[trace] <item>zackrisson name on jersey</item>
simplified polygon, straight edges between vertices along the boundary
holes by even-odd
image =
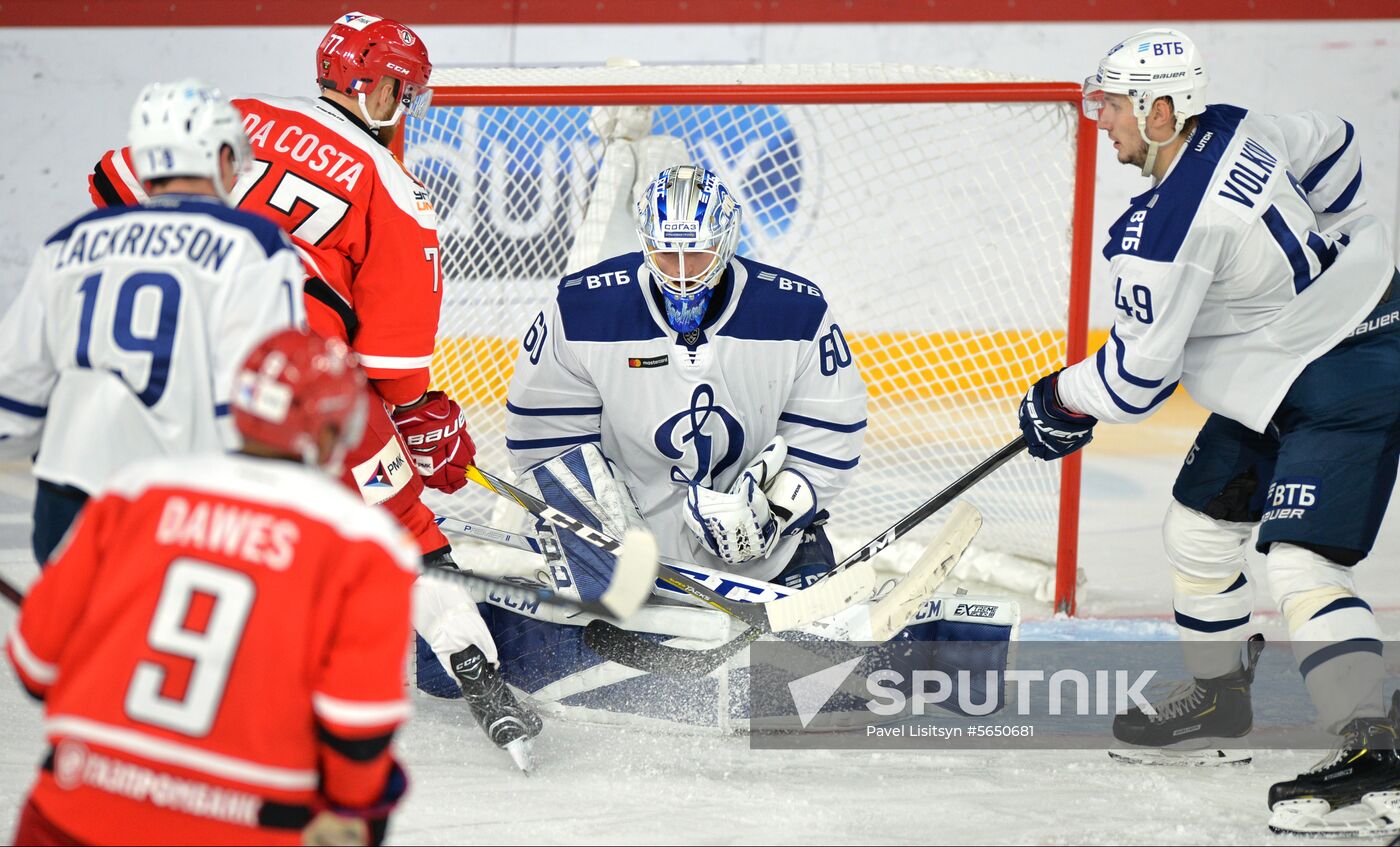
[[[1247,138],[1228,167],[1225,178],[1218,192],[1218,196],[1236,202],[1252,210],[1255,206],[1255,199],[1263,195],[1278,165],[1278,159],[1263,146],[1252,138]]]
[[[67,240],[56,261],[54,269],[59,270],[78,264],[97,262],[114,257],[182,258],[203,269],[219,272],[236,245],[235,240],[222,235],[207,227],[189,221],[161,220],[153,223],[148,217],[137,218],[129,214],[83,224]]]

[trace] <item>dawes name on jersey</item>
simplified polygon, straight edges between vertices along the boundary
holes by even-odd
[[[136,459],[235,448],[240,442],[227,413],[236,367],[251,348],[274,330],[306,324],[302,295],[304,268],[288,238],[272,223],[253,214],[228,208],[214,198],[164,194],[139,206],[116,207],[88,213],[52,236],[38,254],[18,298],[0,321],[0,454],[33,456],[37,438],[36,477],[93,493],[116,469]]]
[[[525,335],[508,397],[506,435],[514,470],[522,472],[580,443],[600,442],[602,452],[617,464],[665,555],[724,568],[682,524],[687,485],[691,482],[724,491],[777,433],[789,444],[787,466],[806,474],[816,492],[818,510],[830,509],[858,465],[866,424],[866,389],[844,337],[817,285],[785,271],[737,256],[729,264],[728,296],[715,322],[685,337],[671,329],[655,302],[640,252],[613,258],[562,280],[555,303],[537,316]],[[761,579],[777,575],[796,547],[798,536],[783,541],[769,557],[745,565],[744,573]]]
[[[1376,304],[1394,271],[1382,225],[1364,211],[1361,164],[1350,123],[1317,113],[1271,117],[1224,104],[1208,107],[1160,185],[1133,199],[1127,212],[1112,226],[1104,254],[1109,261],[1116,312],[1109,339],[1095,356],[1065,370],[1058,381],[1059,398],[1069,407],[1107,421],[1128,422],[1150,415],[1181,383],[1202,406],[1261,432],[1300,371],[1346,336]]]

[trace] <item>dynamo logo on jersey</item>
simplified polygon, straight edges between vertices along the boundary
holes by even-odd
[[[434,108],[426,120],[410,120],[405,128],[407,165],[429,190],[438,207],[446,260],[456,279],[546,278],[555,281],[563,274],[573,239],[597,180],[605,142],[589,127],[591,107]],[[745,206],[739,253],[764,261],[779,262],[787,258],[772,247],[790,231],[800,216],[809,169],[807,149],[782,107],[772,105],[657,106],[652,112],[652,134],[678,138],[694,160],[717,172]],[[509,267],[502,267],[500,256],[510,256]],[[547,137],[538,128],[549,127]]]
[[[655,431],[653,440],[656,448],[662,455],[676,463],[671,469],[671,479],[678,484],[695,484],[712,487],[715,479],[736,463],[742,454],[745,440],[743,427],[729,410],[715,403],[714,389],[708,383],[701,383],[694,389],[689,407],[667,418]]]

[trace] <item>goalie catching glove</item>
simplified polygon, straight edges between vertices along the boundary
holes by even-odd
[[[474,463],[475,447],[466,429],[464,412],[457,403],[440,390],[426,393],[418,405],[396,408],[392,417],[407,446],[408,450],[425,485],[445,493],[452,493],[466,485],[466,468]]]
[[[787,455],[786,443],[780,435],[773,440],[738,477],[727,492],[718,492],[693,483],[689,487],[685,512],[686,525],[699,537],[706,549],[730,565],[737,565],[768,556],[780,539],[798,533],[812,523],[816,513],[815,494],[809,481],[796,470],[782,467]]]

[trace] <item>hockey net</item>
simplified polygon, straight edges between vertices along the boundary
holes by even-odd
[[[434,370],[435,383],[464,403],[482,467],[505,470],[504,404],[519,341],[564,275],[614,254],[639,250],[629,219],[636,192],[664,166],[694,160],[716,170],[745,205],[741,253],[813,280],[828,298],[868,386],[870,401],[865,447],[854,483],[831,509],[830,533],[841,557],[1016,436],[1016,403],[1036,378],[1083,354],[1093,150],[1078,110],[1079,86],[1026,81],[979,71],[909,66],[702,66],[434,70],[434,106],[402,132],[404,164],[428,187],[440,216],[445,293]],[[977,550],[1042,563],[1044,579],[1029,573],[1026,594],[1054,592],[1055,609],[1073,612],[1078,494],[1078,459],[1050,464],[1020,456],[967,495],[986,515]],[[489,520],[490,496],[473,490],[439,506],[469,520]],[[912,550],[938,527],[937,517],[912,536]],[[1006,558],[984,559],[985,574],[1007,569]]]

